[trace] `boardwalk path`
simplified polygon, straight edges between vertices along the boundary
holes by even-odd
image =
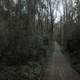
[[[41,80],[80,80],[80,75],[73,70],[70,66],[68,61],[67,61],[65,57],[61,52],[61,50],[59,45],[56,41],[55,43],[55,49],[53,53],[53,55],[49,62],[46,70],[44,74],[41,78]]]

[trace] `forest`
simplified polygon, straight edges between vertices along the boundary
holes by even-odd
[[[80,27],[80,0],[0,0],[0,80],[40,80],[40,77],[45,69],[48,61],[54,50],[54,41],[57,41],[60,46],[61,46],[63,54],[67,56],[69,59],[70,63],[72,67],[76,72],[80,73]]]

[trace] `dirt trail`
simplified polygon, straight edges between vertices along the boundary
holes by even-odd
[[[45,70],[43,77],[42,75],[41,80],[80,80],[80,75],[72,69],[70,65],[69,64],[69,63],[65,57],[62,53],[59,45],[56,41],[55,43],[55,49],[53,53],[53,55],[48,64],[46,71]]]

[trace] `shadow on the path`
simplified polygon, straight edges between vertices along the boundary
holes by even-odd
[[[54,50],[52,57],[51,57],[49,62],[45,71],[41,77],[41,79],[39,80],[80,80],[80,75],[73,70],[70,65],[65,56],[62,54],[61,49],[58,43],[55,41],[55,45]]]

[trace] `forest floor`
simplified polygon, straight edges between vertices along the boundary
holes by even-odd
[[[55,41],[54,45],[55,45],[54,51],[52,56],[51,56],[46,69],[41,77],[41,79],[39,80],[80,80],[80,75],[71,67],[69,62],[66,58],[61,51],[61,48],[59,44]]]

